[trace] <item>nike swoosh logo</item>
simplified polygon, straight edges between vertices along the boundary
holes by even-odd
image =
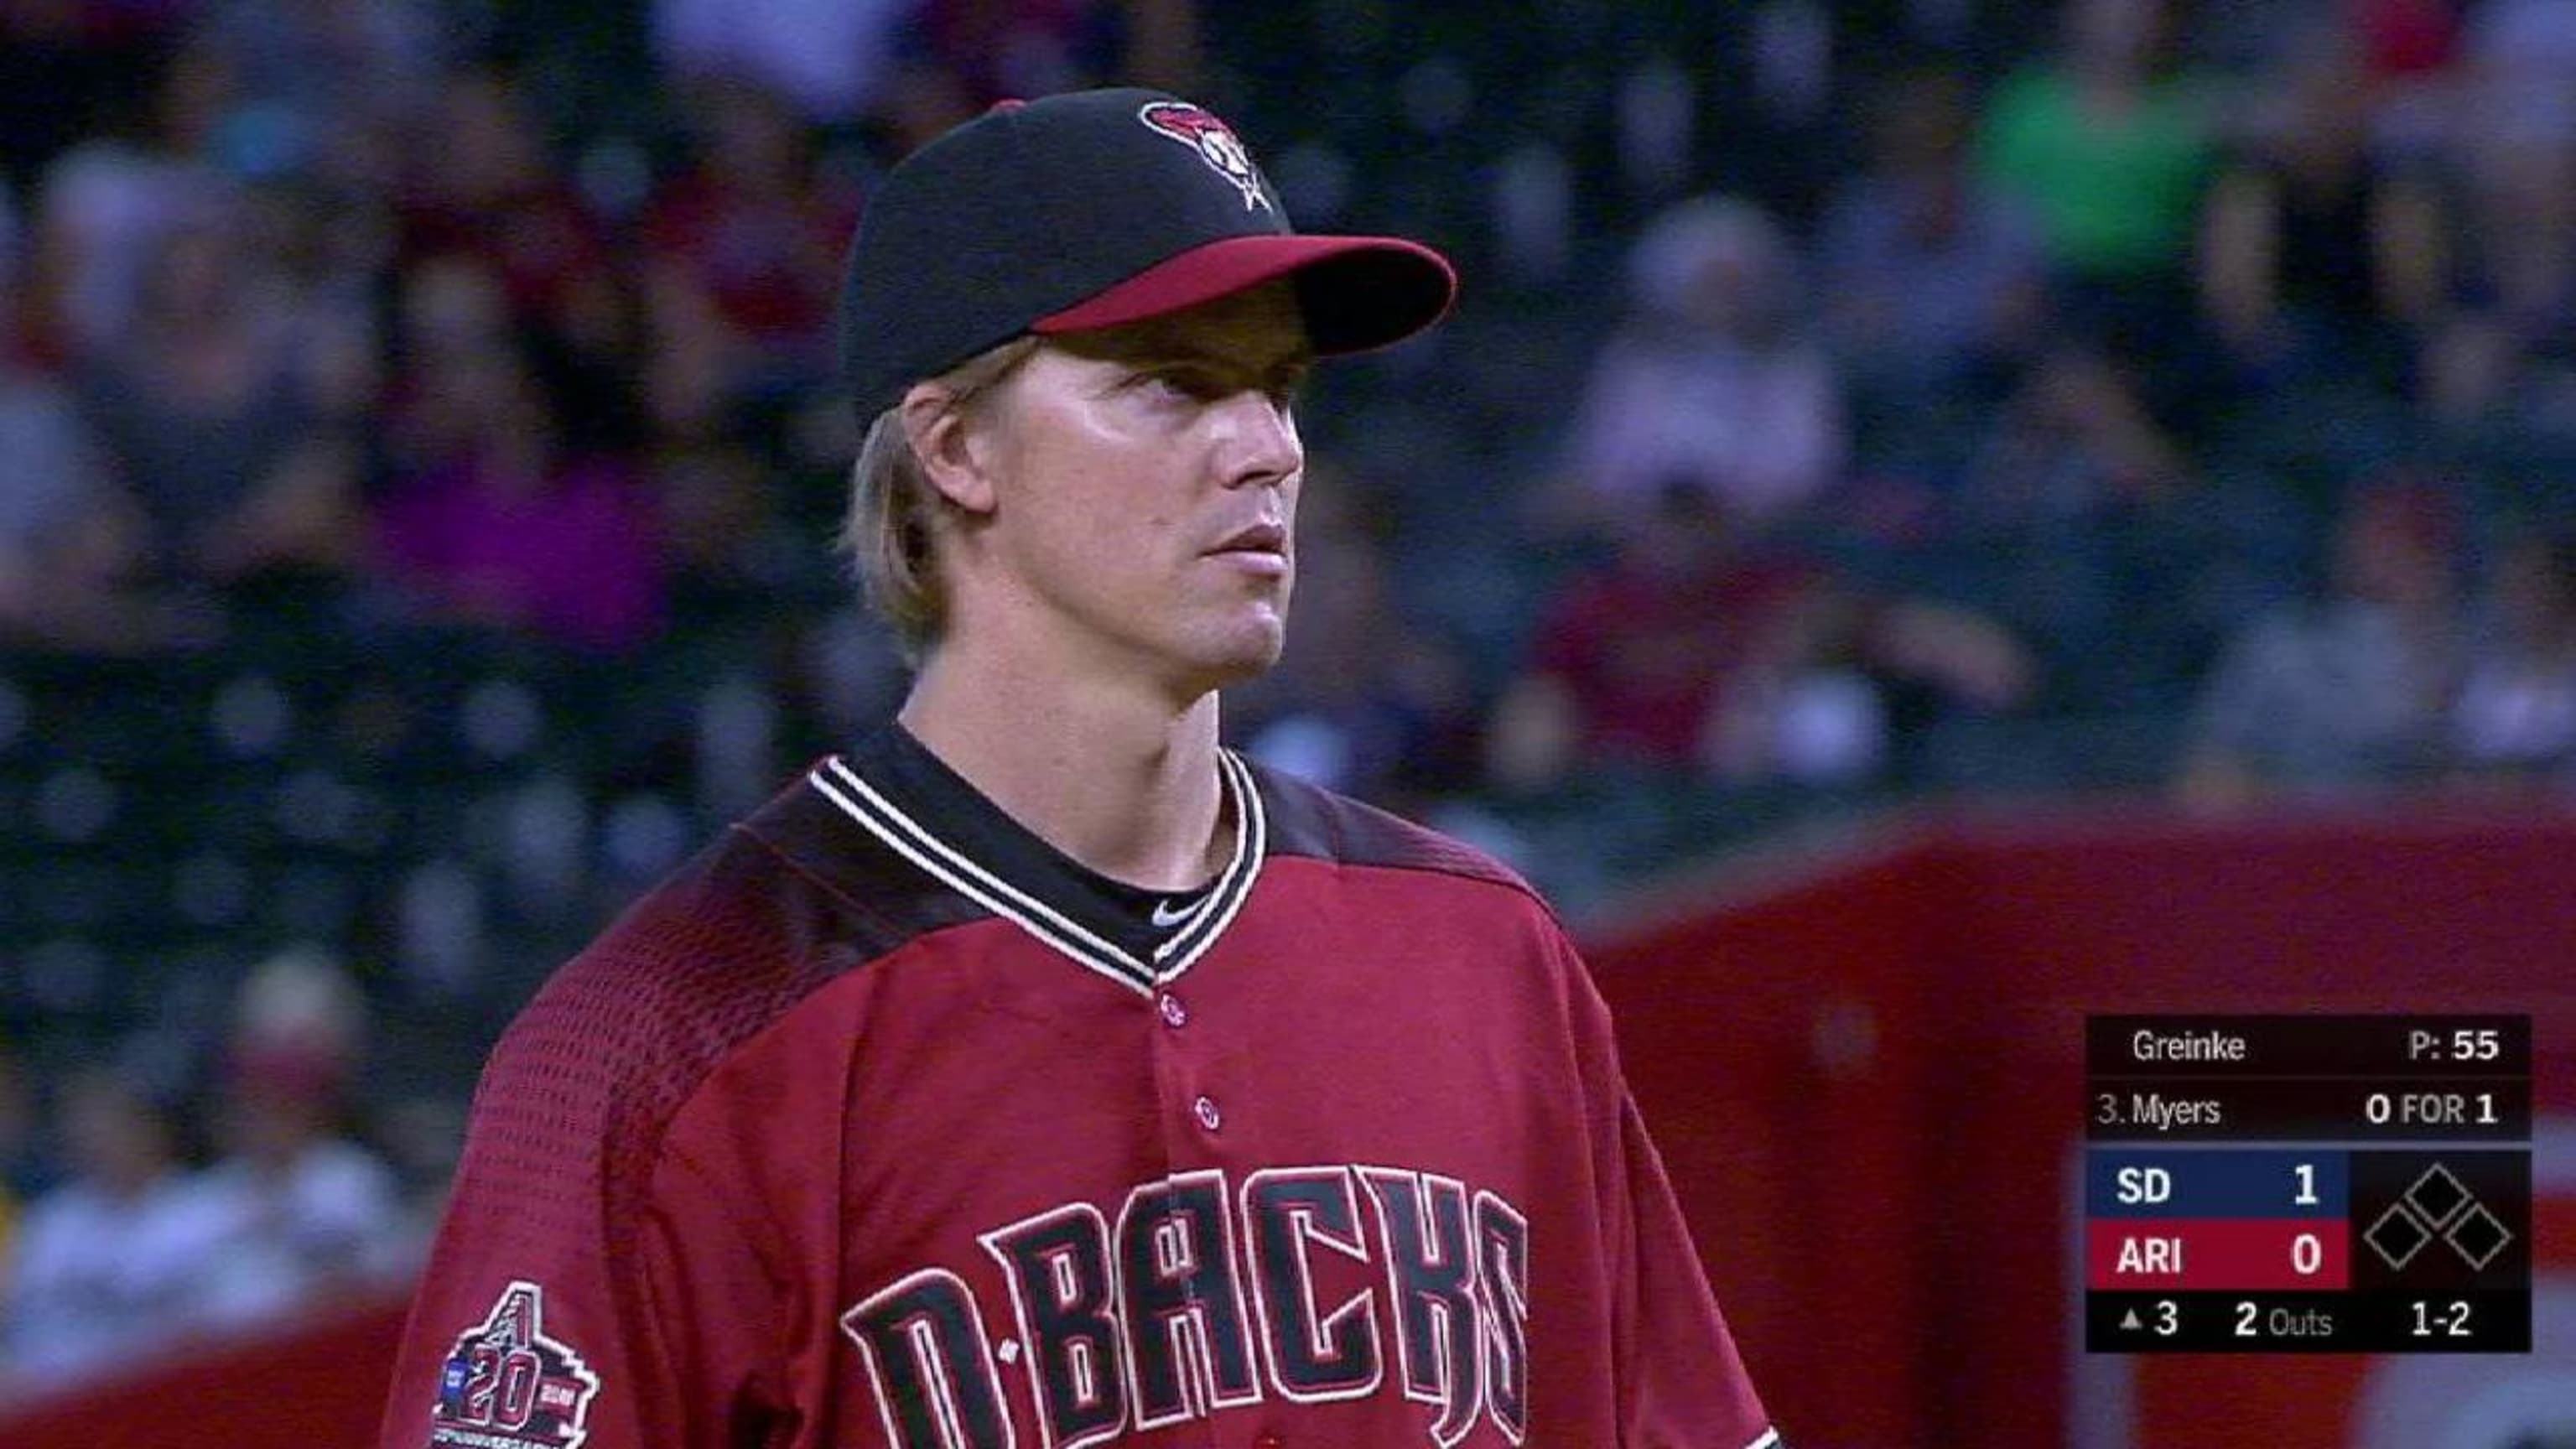
[[[1158,928],[1169,928],[1187,919],[1195,908],[1195,903],[1177,910],[1172,909],[1172,901],[1157,901],[1151,912],[1151,923]]]

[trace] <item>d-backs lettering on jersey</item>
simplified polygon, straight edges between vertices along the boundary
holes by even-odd
[[[1436,1174],[1382,1167],[1335,1165],[1258,1170],[1237,1186],[1213,1169],[1137,1186],[1116,1206],[1072,1203],[978,1235],[1009,1293],[1008,1318],[987,1310],[959,1271],[916,1270],[851,1307],[839,1322],[859,1350],[889,1441],[900,1449],[1010,1449],[1009,1399],[1016,1379],[1050,1449],[1070,1449],[1264,1402],[1266,1393],[1309,1404],[1388,1392],[1423,1405],[1427,1439],[1451,1449],[1482,1416],[1516,1445],[1527,1435],[1530,1223],[1503,1197]],[[1378,1269],[1367,1286],[1322,1288],[1319,1254]]]

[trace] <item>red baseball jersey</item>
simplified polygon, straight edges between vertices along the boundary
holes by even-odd
[[[1185,902],[1159,899],[1086,870],[1023,828],[893,727],[825,762],[639,903],[550,982],[503,1037],[481,1081],[457,1186],[414,1309],[382,1440],[387,1449],[1055,1449],[1094,1444],[1760,1449],[1779,1443],[1742,1369],[1617,1064],[1607,1012],[1552,914],[1506,869],[1453,841],[1222,754],[1233,854],[1215,883]]]

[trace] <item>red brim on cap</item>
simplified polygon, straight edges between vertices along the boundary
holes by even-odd
[[[1293,277],[1312,346],[1319,355],[1358,352],[1393,344],[1439,321],[1456,294],[1456,275],[1448,260],[1428,247],[1393,237],[1277,235],[1230,237],[1184,251],[1080,303],[1036,320],[1030,331],[1049,334],[1104,328],[1166,315],[1283,277]]]

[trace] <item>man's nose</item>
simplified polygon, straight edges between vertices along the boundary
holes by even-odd
[[[1290,403],[1263,391],[1248,389],[1229,396],[1219,406],[1220,444],[1226,482],[1232,487],[1280,482],[1296,475],[1303,467],[1303,450]]]

